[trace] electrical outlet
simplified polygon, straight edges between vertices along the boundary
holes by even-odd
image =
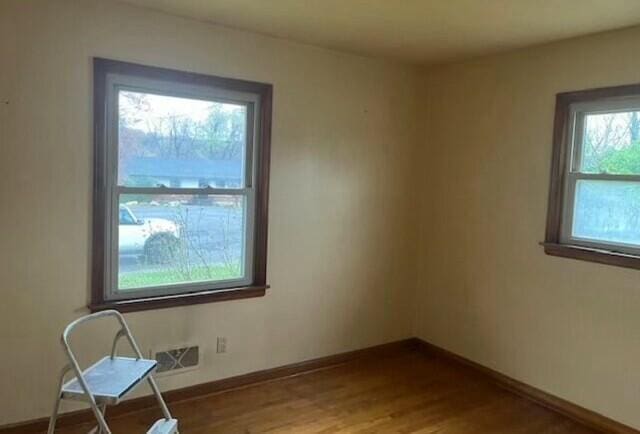
[[[217,343],[216,352],[219,353],[226,353],[227,347],[227,338],[225,337],[218,337],[217,339]]]

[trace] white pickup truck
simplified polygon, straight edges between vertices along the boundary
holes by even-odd
[[[133,255],[142,256],[147,262],[154,263],[159,263],[166,262],[174,256],[179,245],[180,232],[179,227],[175,222],[166,219],[156,218],[138,219],[126,205],[120,205],[119,210],[119,255]]]

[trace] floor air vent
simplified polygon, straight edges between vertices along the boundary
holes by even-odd
[[[158,363],[157,372],[160,373],[181,370],[188,368],[192,368],[197,366],[199,362],[199,346],[190,346],[177,349],[167,350],[169,351],[156,352],[155,357]]]

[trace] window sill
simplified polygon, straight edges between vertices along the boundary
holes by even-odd
[[[582,260],[627,268],[640,269],[640,256],[625,253],[617,252],[601,249],[572,245],[544,242],[540,244],[544,247],[545,253],[549,255]]]
[[[113,309],[122,313],[166,308],[189,305],[242,299],[260,297],[264,296],[269,286],[264,284],[263,286],[253,286],[229,289],[225,290],[216,290],[166,296],[141,298],[129,300],[117,300],[87,305],[91,312],[104,311],[102,310]]]

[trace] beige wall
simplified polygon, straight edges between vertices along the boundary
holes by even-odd
[[[640,295],[637,271],[545,256],[538,243],[544,235],[554,97],[559,91],[636,82],[640,79],[640,27],[427,70],[422,76],[413,68],[333,52],[97,0],[5,0],[0,3],[0,100],[9,99],[10,105],[0,104],[0,247],[0,425],[48,415],[56,376],[64,361],[57,339],[64,324],[86,312],[89,280],[91,169],[91,56],[98,56],[213,74],[271,82],[275,87],[268,274],[272,288],[264,298],[138,313],[127,316],[144,349],[194,342],[203,348],[204,366],[190,373],[160,378],[162,389],[176,388],[416,335],[521,380],[639,428]],[[89,359],[98,356],[111,330],[96,327],[77,341]],[[228,354],[215,355],[215,336],[228,336]]]
[[[89,282],[92,123],[91,108],[91,56],[96,56],[274,83],[274,100],[268,279],[272,287],[264,298],[169,309],[126,315],[143,348],[192,342],[202,345],[204,364],[199,370],[160,379],[162,389],[170,389],[405,338],[411,336],[410,305],[414,268],[408,259],[412,214],[406,196],[416,140],[418,71],[411,68],[236,31],[105,1],[1,0],[0,5],[0,99],[10,99],[9,106],[0,104],[0,225],[2,236],[0,256],[0,425],[50,414],[55,381],[64,360],[58,341],[63,325],[86,312]],[[82,336],[78,344],[90,358],[99,355],[111,329],[94,329],[92,337]],[[228,336],[228,354],[215,355],[215,336]]]
[[[631,425],[640,427],[640,369],[640,274],[635,271],[545,255],[538,244],[544,237],[555,94],[562,91],[640,82],[640,28],[593,36],[432,69],[427,73],[427,142],[421,159],[425,167],[419,189],[423,204],[420,243],[421,282],[417,304],[416,335],[537,387]]]

